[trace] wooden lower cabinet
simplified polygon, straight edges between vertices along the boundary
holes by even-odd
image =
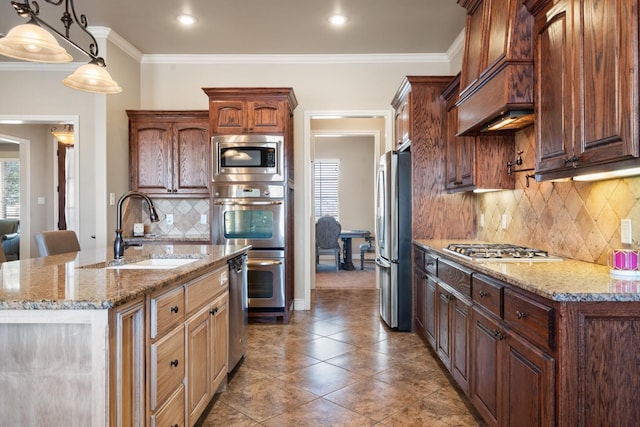
[[[469,395],[472,403],[489,426],[497,426],[500,409],[499,399],[501,383],[498,376],[500,368],[500,342],[503,338],[497,321],[485,315],[477,307],[472,308],[470,336],[471,340],[472,364],[471,368],[472,374]]]

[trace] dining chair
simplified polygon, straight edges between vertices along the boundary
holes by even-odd
[[[39,257],[80,251],[81,250],[76,233],[72,230],[58,230],[54,231],[45,231],[35,234],[34,237],[39,254]]]
[[[339,271],[340,265],[340,253],[341,249],[339,243],[339,238],[341,230],[341,225],[334,217],[328,216],[322,216],[316,223],[316,266],[319,265],[319,259],[320,255],[335,255],[336,272]]]
[[[359,248],[360,250],[360,265],[362,271],[364,268],[365,254],[368,253],[375,253],[375,245],[374,247],[375,237],[373,236],[368,236],[364,238],[366,242],[367,243],[360,244]]]

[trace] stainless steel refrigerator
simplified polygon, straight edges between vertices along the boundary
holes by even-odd
[[[376,268],[377,280],[380,286],[380,315],[390,328],[396,328],[400,331],[410,331],[412,322],[411,247],[411,155],[410,151],[396,152],[391,151],[384,154],[380,159],[377,178],[376,217],[376,243],[378,247],[376,262]]]

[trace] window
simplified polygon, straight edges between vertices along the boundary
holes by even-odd
[[[340,159],[316,159],[314,163],[314,169],[315,185],[314,189],[315,195],[315,215],[316,219],[322,216],[328,215],[339,219],[339,189]]]
[[[0,219],[20,219],[20,163],[18,159],[4,159],[0,161]]]

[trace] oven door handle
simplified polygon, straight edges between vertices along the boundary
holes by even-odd
[[[227,201],[214,201],[214,205],[237,206],[266,206],[277,205],[281,205],[284,203],[281,201],[259,201],[247,202]]]
[[[249,260],[247,263],[248,267],[253,266],[267,266],[282,265],[283,263],[282,261],[276,260],[259,259],[255,259],[253,260]]]

